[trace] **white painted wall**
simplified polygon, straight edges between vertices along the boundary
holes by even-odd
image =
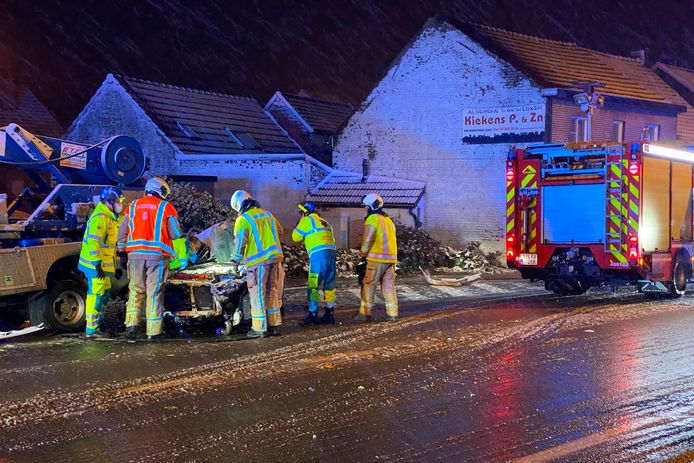
[[[457,245],[471,240],[482,241],[488,250],[503,250],[505,205],[504,165],[508,144],[490,144],[472,145],[463,143],[463,124],[461,112],[466,109],[510,107],[544,103],[539,90],[521,73],[489,53],[459,30],[444,24],[426,28],[388,72],[351,119],[338,139],[333,155],[335,168],[360,171],[363,158],[371,158],[371,174],[393,176],[426,182],[426,193],[423,199],[422,217],[425,230],[446,243]]]

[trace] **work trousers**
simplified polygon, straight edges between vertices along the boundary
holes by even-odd
[[[360,313],[363,315],[371,315],[373,307],[374,298],[379,282],[385,303],[387,315],[398,316],[398,304],[395,283],[395,265],[391,263],[382,263],[371,261],[367,261],[365,273],[361,289],[361,298]]]
[[[86,334],[94,334],[101,325],[103,318],[103,310],[110,296],[111,280],[109,276],[102,278],[88,278],[88,287],[86,301]]]
[[[129,297],[126,312],[126,328],[139,327],[143,309],[146,314],[146,332],[148,336],[162,334],[163,307],[165,286],[169,271],[169,258],[159,259],[132,259],[128,262],[129,290]]]
[[[265,332],[269,327],[280,326],[282,323],[282,318],[280,310],[282,306],[284,286],[285,274],[281,261],[264,264],[261,264],[248,270],[247,277],[247,282],[250,299],[252,322],[252,329],[256,331]]]
[[[326,250],[316,252],[309,257],[309,270],[307,286],[308,290],[309,311],[315,313],[318,311],[321,298],[320,289],[322,287],[324,294],[325,303],[328,308],[334,308],[336,281],[336,254],[334,250]]]

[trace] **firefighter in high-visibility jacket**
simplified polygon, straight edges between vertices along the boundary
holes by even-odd
[[[279,335],[282,322],[281,310],[283,297],[285,275],[282,262],[283,255],[279,237],[283,229],[272,213],[261,208],[258,202],[254,200],[248,192],[239,189],[231,197],[231,208],[238,213],[234,229],[235,242],[232,254],[232,263],[237,266],[243,262],[247,269],[247,284],[250,297],[252,328],[246,335],[251,338],[259,338],[269,335]]]
[[[109,298],[111,286],[110,276],[115,274],[115,261],[119,216],[122,212],[124,198],[121,190],[115,187],[105,187],[101,193],[99,202],[88,220],[84,236],[78,265],[78,269],[84,273],[88,283],[88,288],[86,302],[86,326],[85,337],[90,338],[95,338],[103,336],[100,328],[103,318],[103,310]]]
[[[169,271],[170,260],[179,259],[180,267],[185,267],[187,258],[185,246],[177,246],[178,252],[174,249],[174,241],[182,237],[177,210],[165,200],[171,190],[166,181],[158,177],[146,181],[144,197],[132,202],[125,213],[123,222],[119,230],[118,241],[119,256],[122,264],[127,263],[129,281],[129,297],[126,308],[126,339],[136,339],[143,310],[145,311],[147,340],[157,341],[162,337],[163,325],[163,305],[165,286]]]
[[[371,321],[373,304],[376,288],[380,284],[386,308],[386,320],[391,321],[397,320],[398,314],[398,304],[395,283],[395,265],[397,261],[397,246],[395,225],[392,220],[383,210],[383,200],[380,195],[371,193],[364,198],[363,203],[367,208],[367,216],[364,223],[365,227],[359,255],[366,259],[366,267],[361,290],[361,298],[360,313],[354,318],[364,321]]]
[[[329,324],[335,324],[334,311],[336,280],[336,246],[332,228],[330,224],[316,213],[316,206],[311,202],[306,202],[297,206],[302,216],[292,234],[292,238],[294,242],[304,241],[309,258],[309,270],[307,286],[308,290],[309,312],[303,321],[304,325]],[[325,302],[325,314],[318,319],[321,285],[323,289]]]

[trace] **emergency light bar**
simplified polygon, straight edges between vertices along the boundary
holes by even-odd
[[[692,163],[694,163],[694,151],[688,150],[692,145],[688,145],[683,149],[672,148],[660,145],[644,144],[643,147],[643,152],[649,154],[660,157]]]

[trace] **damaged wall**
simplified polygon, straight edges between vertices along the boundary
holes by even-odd
[[[467,144],[463,142],[464,135],[462,111],[466,109],[511,107],[545,104],[539,89],[522,74],[489,53],[460,31],[444,23],[425,28],[370,94],[360,110],[356,112],[338,139],[333,157],[336,168],[359,171],[364,158],[370,159],[372,174],[399,177],[426,182],[426,193],[423,199],[422,216],[424,229],[446,244],[459,245],[470,240],[481,241],[488,250],[503,249],[504,211],[504,163],[509,143]]]

